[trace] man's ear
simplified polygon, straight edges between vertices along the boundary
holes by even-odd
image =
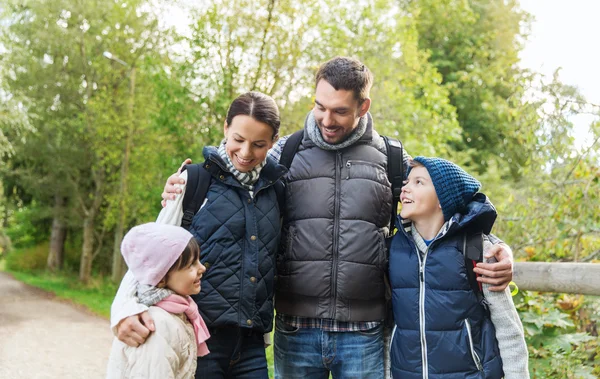
[[[371,105],[371,99],[369,98],[365,98],[367,99],[364,99],[359,108],[359,117],[363,117],[369,110]]]

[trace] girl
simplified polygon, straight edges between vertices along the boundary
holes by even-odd
[[[211,353],[198,359],[196,378],[268,378],[263,334],[272,330],[275,259],[280,234],[280,212],[274,185],[287,171],[266,154],[277,139],[280,123],[277,105],[272,98],[257,92],[248,92],[238,97],[230,105],[224,125],[225,140],[217,147],[205,147],[203,152],[205,159],[204,168],[211,173],[211,182],[204,202],[192,220],[190,231],[201,246],[201,261],[207,268],[201,293],[192,298],[201,306],[201,312],[212,336],[208,343]],[[131,288],[130,277],[126,275],[113,305],[111,321],[120,339],[134,346],[142,342],[153,325],[144,313],[138,318],[139,313],[145,311],[145,306],[137,303]],[[182,192],[162,210],[156,222],[180,225],[183,215],[182,202],[185,192],[184,187]],[[188,179],[185,170],[180,177]]]
[[[206,270],[199,260],[200,253],[198,244],[190,233],[179,227],[149,223],[133,227],[124,238],[121,247],[121,252],[134,278],[146,290],[139,295],[147,301],[154,289],[161,288],[168,293],[166,297],[145,303],[156,305],[150,307],[148,311],[155,323],[156,330],[141,348],[133,348],[115,338],[110,355],[107,373],[107,378],[192,378],[196,365],[196,356],[203,356],[209,353],[205,341],[210,337],[206,326],[199,313],[197,305],[189,296],[200,293],[200,280]]]
[[[478,193],[480,183],[454,163],[438,158],[415,157],[412,162],[407,181],[401,192],[402,208],[398,225],[402,225],[392,239],[389,266],[393,311],[395,324],[391,349],[391,369],[393,378],[437,378],[452,379],[456,378],[521,379],[528,378],[528,355],[523,329],[508,288],[501,292],[490,292],[487,284],[483,285],[483,299],[470,282],[467,264],[474,264],[463,257],[466,247],[465,232],[489,234],[496,218],[496,211],[485,195]],[[492,244],[484,239],[484,253]]]

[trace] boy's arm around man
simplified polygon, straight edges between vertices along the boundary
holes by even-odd
[[[505,379],[518,379],[529,378],[528,363],[528,352],[524,336],[524,332],[522,324],[513,302],[509,288],[506,288],[502,291],[490,291],[490,284],[483,283],[483,288],[484,296],[489,305],[490,317],[496,331],[496,337],[503,365],[503,370],[505,375]],[[484,242],[484,252],[489,252],[493,245],[487,238]]]

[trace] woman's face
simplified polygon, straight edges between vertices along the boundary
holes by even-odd
[[[253,117],[245,115],[236,115],[229,126],[225,123],[224,130],[226,141],[226,152],[234,166],[239,172],[249,172],[256,166],[265,160],[268,150],[272,147],[275,140],[273,137],[274,131],[268,124],[255,120]]]

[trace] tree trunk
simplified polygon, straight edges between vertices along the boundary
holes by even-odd
[[[113,249],[112,266],[112,273],[111,278],[114,283],[119,283],[123,277],[125,264],[120,251],[120,246],[123,235],[127,211],[125,203],[128,195],[128,189],[127,184],[129,163],[133,134],[135,130],[134,123],[135,85],[136,68],[132,67],[129,76],[130,81],[129,88],[129,105],[128,109],[129,117],[129,125],[127,131],[121,169],[120,182],[119,205],[119,217],[115,232],[115,236]]]
[[[82,253],[80,263],[80,270],[79,277],[80,281],[86,284],[89,280],[91,276],[91,272],[93,257],[94,233],[94,212],[89,212],[86,216],[84,221],[83,236],[83,240]]]
[[[47,268],[51,271],[57,271],[63,268],[64,254],[64,246],[66,235],[66,226],[64,220],[64,214],[66,198],[57,194],[55,197],[55,202],[53,214],[53,220],[51,232],[49,253],[47,261]]]

